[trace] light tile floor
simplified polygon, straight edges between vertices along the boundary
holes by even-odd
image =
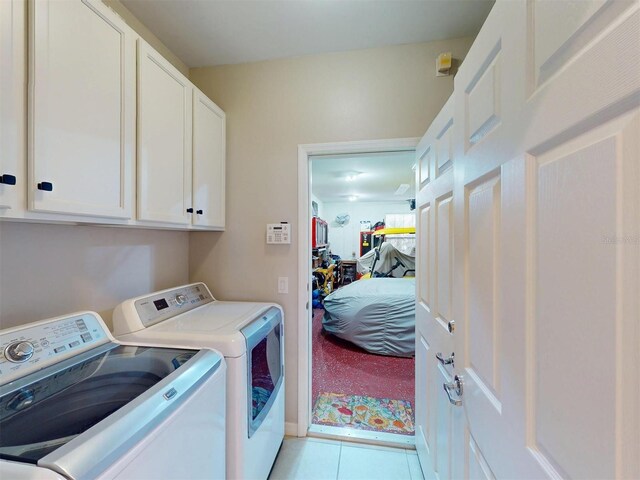
[[[424,478],[415,450],[409,450],[308,437],[302,438],[286,437],[269,478],[271,480],[423,480]]]

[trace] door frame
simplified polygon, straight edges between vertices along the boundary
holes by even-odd
[[[297,314],[298,318],[298,352],[297,356],[298,376],[298,388],[297,437],[305,437],[310,426],[312,417],[311,394],[312,381],[311,370],[311,299],[312,293],[310,289],[311,265],[311,216],[310,157],[321,155],[354,154],[389,152],[399,152],[415,150],[420,139],[419,137],[310,144],[302,144],[298,146],[298,300]]]

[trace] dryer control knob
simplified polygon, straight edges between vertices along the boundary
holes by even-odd
[[[178,294],[175,298],[176,304],[179,306],[183,305],[187,300],[186,296],[182,294]]]
[[[5,350],[5,357],[10,361],[16,363],[21,363],[26,361],[30,359],[33,355],[34,351],[34,347],[32,343],[27,341],[20,341],[10,344]]]

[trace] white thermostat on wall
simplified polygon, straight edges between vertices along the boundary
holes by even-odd
[[[290,225],[287,223],[279,223],[277,224],[267,224],[267,244],[291,244]]]

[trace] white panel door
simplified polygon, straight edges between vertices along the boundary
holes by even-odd
[[[2,0],[0,4],[0,150],[0,215],[9,210],[23,209],[26,184],[26,62],[26,4],[24,0]]]
[[[224,112],[199,90],[194,88],[193,103],[193,206],[195,213],[193,220],[194,225],[224,229],[225,225],[225,161],[226,157],[225,136],[225,129],[226,121]]]
[[[132,198],[133,159],[135,148],[135,35],[124,22],[101,2],[96,0],[32,0],[29,7],[30,23],[29,51],[30,55],[29,102],[29,208],[36,211],[124,218],[131,218]]]
[[[441,385],[452,381],[454,362],[452,334],[455,330],[452,289],[453,271],[453,160],[452,153],[454,100],[451,96],[420,142],[417,149],[417,230],[418,234],[417,265],[416,342],[416,444],[419,457],[425,471],[434,470],[442,480],[451,478],[451,436],[452,422],[457,414]]]
[[[534,0],[527,2],[497,2],[455,79],[456,102],[454,120],[461,128],[454,130],[455,180],[454,194],[455,244],[454,300],[456,372],[464,378],[463,404],[466,422],[454,425],[454,478],[640,478],[640,367],[640,307],[640,107],[640,3],[613,1],[558,2]]]
[[[192,177],[192,123],[193,87],[189,80],[145,42],[141,38],[138,42],[138,190],[138,219],[176,224],[190,224],[194,214],[191,199]]]
[[[434,320],[431,314],[433,299],[431,284],[432,278],[431,272],[432,254],[430,250],[432,242],[431,238],[432,194],[425,191],[430,185],[430,170],[433,163],[433,155],[434,149],[429,141],[429,137],[426,133],[421,140],[416,150],[416,189],[417,193],[416,204],[417,213],[416,220],[417,246],[416,251],[416,342],[415,375],[416,388],[415,393],[415,418],[416,422],[415,435],[416,448],[423,470],[429,471],[433,470],[433,460],[432,456],[435,452],[435,429],[432,424],[433,420],[431,413],[432,399],[430,392],[434,385],[434,380],[430,359],[433,355],[433,350],[427,338],[428,324]]]

